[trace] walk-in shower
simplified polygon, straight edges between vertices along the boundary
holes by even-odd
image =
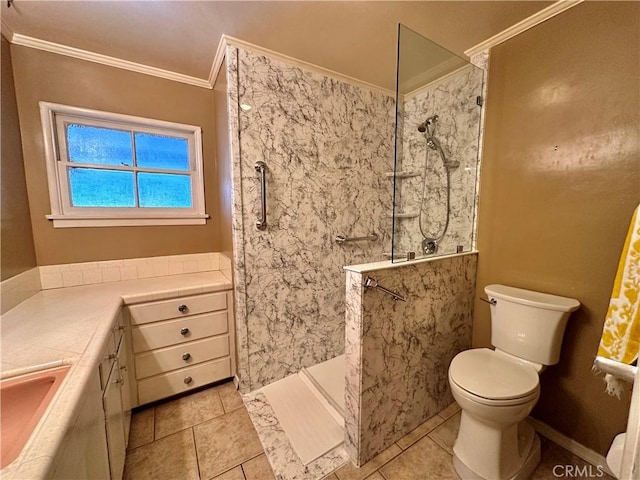
[[[229,127],[217,137],[230,140],[228,150],[220,154],[229,157],[224,187],[229,241],[233,246],[235,314],[238,336],[238,358],[240,386],[244,394],[344,353],[345,325],[345,293],[344,266],[382,260],[391,242],[390,202],[392,194],[392,179],[388,175],[392,168],[394,99],[389,95],[333,79],[319,72],[307,71],[278,58],[230,46],[226,52],[225,68],[216,83],[216,103],[221,106],[218,123]],[[353,130],[350,123],[368,126]],[[301,117],[300,105],[310,111]],[[242,109],[239,105],[250,105],[251,109]]]
[[[483,77],[482,71],[456,55],[401,25],[399,30],[398,75],[396,98],[396,122],[392,257],[394,261],[416,258],[429,255],[458,253],[472,250],[475,213],[479,131]]]
[[[425,151],[424,166],[422,176],[422,188],[419,213],[418,218],[419,229],[423,239],[421,245],[423,255],[430,255],[436,253],[439,245],[446,234],[450,222],[451,206],[451,171],[460,166],[460,162],[448,160],[440,142],[435,135],[437,124],[439,118],[437,114],[429,117],[422,123],[418,127],[418,131],[423,134],[428,148]],[[424,218],[428,168],[430,159],[429,155],[430,151],[434,151],[438,153],[445,171],[446,209],[444,224],[434,235],[428,230],[427,219]]]

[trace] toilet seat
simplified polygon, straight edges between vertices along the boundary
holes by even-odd
[[[528,402],[539,394],[539,378],[537,373],[532,367],[515,362],[487,348],[467,350],[458,354],[451,363],[449,370],[449,376],[450,380],[477,402],[489,405],[513,405]]]

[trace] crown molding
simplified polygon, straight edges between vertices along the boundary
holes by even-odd
[[[36,49],[83,60],[104,65],[175,81],[199,87],[211,89],[212,85],[207,80],[178,73],[158,68],[105,55],[60,44],[14,33],[11,39],[11,43],[18,45]],[[6,25],[2,22],[3,27]]]
[[[395,97],[395,91],[383,88],[377,85],[310,63],[242,40],[223,34],[219,43],[214,62],[209,78],[215,80],[223,62],[226,49],[229,46],[243,49],[258,54],[267,56],[273,59],[281,61],[300,68],[324,75],[349,84],[367,89],[388,96]]]
[[[218,45],[209,75],[207,79],[199,78],[155,67],[68,46],[31,37],[13,32],[2,17],[1,21],[2,33],[12,44],[19,45],[109,66],[179,82],[203,88],[212,89],[216,78],[223,64],[227,46],[232,46],[270,57],[344,82],[353,85],[365,88],[385,95],[395,97],[395,92],[370,83],[257,45],[223,34]],[[486,40],[465,51],[466,56],[472,57],[481,52],[485,51],[579,4],[585,0],[558,0],[557,2]]]
[[[227,35],[223,34],[219,42],[213,61],[208,79],[213,88],[215,81],[218,76],[219,72],[223,65],[225,57],[227,44],[227,38],[229,38]]]
[[[558,1],[542,10],[510,27],[482,42],[472,47],[464,52],[469,58],[476,54],[489,49],[508,40],[521,33],[583,2],[585,0],[558,0]]]

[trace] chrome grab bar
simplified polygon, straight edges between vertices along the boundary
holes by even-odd
[[[395,291],[390,290],[378,284],[376,280],[370,277],[366,277],[364,284],[365,288],[375,288],[380,290],[392,296],[396,300],[400,300],[406,303],[406,298]]]
[[[367,236],[355,237],[348,237],[341,235],[337,235],[335,238],[335,242],[338,244],[343,244],[347,242],[351,242],[367,240],[372,241],[377,241],[379,236],[374,232]]]
[[[261,213],[259,218],[256,222],[256,226],[258,230],[265,230],[267,227],[266,186],[266,172],[267,168],[266,164],[262,161],[257,161],[254,166],[255,170],[260,173],[261,197]]]

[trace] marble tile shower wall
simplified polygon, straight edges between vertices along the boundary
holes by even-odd
[[[401,266],[363,273],[347,271],[346,300],[347,304],[345,353],[347,366],[345,422],[345,447],[352,461],[357,465],[362,465],[453,401],[448,382],[448,367],[454,356],[461,351],[470,348],[477,254],[467,254],[406,264]],[[366,276],[371,276],[387,288],[399,291],[407,297],[407,302],[394,302],[391,297],[378,290],[365,290],[362,285]]]
[[[240,49],[228,48],[227,57],[230,131],[233,154],[233,214],[234,256],[241,387],[245,391],[254,390],[308,366],[343,354],[345,333],[344,265],[382,260],[384,251],[390,249],[391,221],[387,216],[392,200],[392,179],[385,175],[393,166],[394,98],[353,85],[264,56]],[[260,207],[260,186],[254,165],[259,159],[267,163],[267,230],[260,231],[254,226]],[[339,245],[334,242],[335,235],[362,236],[373,232],[380,236],[377,242],[357,242]]]
[[[442,231],[446,218],[446,172],[438,152],[427,147],[424,135],[418,132],[417,126],[433,115],[439,115],[435,137],[439,140],[449,161],[459,162],[461,166],[451,171],[451,215],[447,234],[440,246],[439,253],[455,253],[457,245],[462,245],[465,251],[469,251],[472,245],[476,190],[476,180],[478,160],[478,144],[481,109],[476,103],[476,97],[482,94],[482,70],[469,65],[462,71],[420,91],[406,96],[401,114],[402,120],[402,154],[400,170],[418,175],[398,180],[399,189],[396,204],[402,212],[419,214],[425,161],[425,152],[429,152],[425,201],[422,220],[425,234],[434,238]],[[422,238],[417,217],[396,219],[395,253],[403,256],[409,251],[414,251],[419,255]]]

